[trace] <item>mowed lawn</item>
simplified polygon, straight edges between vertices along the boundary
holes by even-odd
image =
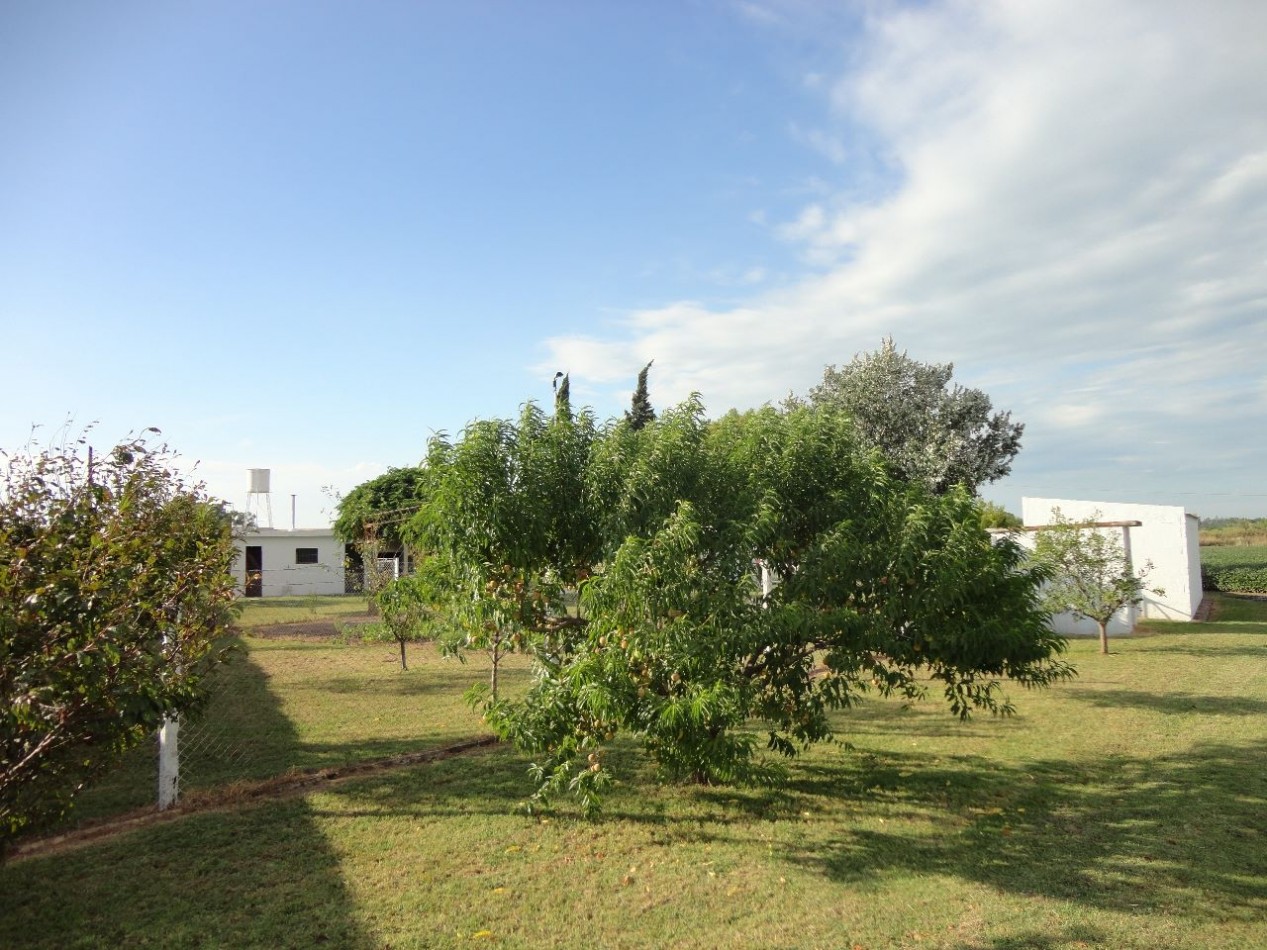
[[[350,606],[363,617],[364,601],[357,607],[352,598],[324,598],[329,604],[271,606],[244,614],[243,635],[233,639],[229,662],[214,674],[208,706],[183,722],[180,738],[182,792],[196,796],[232,783],[258,781],[296,770],[332,767],[441,746],[489,733],[479,717],[464,700],[464,692],[488,675],[478,656],[465,664],[441,656],[432,643],[410,644],[407,651],[410,669],[402,673],[396,644],[345,642],[331,638],[268,639],[251,635],[284,616],[290,622],[343,617]],[[148,743],[130,753],[120,767],[83,794],[69,824],[94,821],[154,804],[157,782],[156,746]],[[511,690],[527,668],[524,660],[514,656],[507,661]]]
[[[1267,946],[1267,633],[1261,610],[1236,604],[1237,621],[1194,625],[1154,624],[1101,658],[1092,640],[1071,643],[1079,679],[1044,692],[1014,692],[1018,716],[958,723],[931,700],[911,707],[878,699],[840,716],[840,731],[853,747],[819,747],[796,761],[790,787],[778,792],[656,785],[633,748],[616,747],[609,762],[624,778],[599,821],[583,821],[565,802],[542,816],[515,811],[526,790],[526,758],[504,748],[343,782],[309,795],[185,817],[65,852],[17,861],[0,870],[0,946],[579,947],[673,947],[1238,948]],[[250,647],[246,661],[282,664],[264,679],[276,712],[318,759],[320,726],[303,722],[302,690],[279,673],[287,659],[310,661],[315,654]],[[476,717],[462,708],[453,733],[467,731]],[[425,689],[408,700],[423,708],[435,698]]]

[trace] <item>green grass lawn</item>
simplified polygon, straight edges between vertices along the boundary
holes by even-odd
[[[526,759],[507,748],[352,780],[309,795],[181,819],[59,854],[23,860],[0,869],[0,947],[212,946],[351,947],[674,947],[1239,948],[1267,946],[1267,620],[1257,604],[1239,621],[1196,625],[1152,623],[1102,657],[1094,640],[1071,642],[1079,679],[1042,692],[1017,692],[1017,717],[957,722],[936,704],[873,701],[838,718],[852,749],[820,746],[796,762],[789,787],[779,792],[656,786],[635,750],[617,745],[610,762],[625,780],[609,798],[604,818],[588,823],[566,805],[532,818],[514,810],[526,792]],[[275,716],[294,733],[282,762],[321,762],[348,745],[405,740],[404,710],[415,707],[438,734],[470,733],[474,717],[442,687],[381,689],[389,716],[383,728],[336,726],[337,703],[302,685],[313,676],[357,684],[373,673],[331,672],[335,647],[252,642],[243,659],[259,670]],[[475,663],[456,674],[480,675]]]
[[[361,595],[329,596],[311,595],[267,598],[243,598],[238,602],[242,609],[237,624],[242,630],[251,630],[268,625],[323,620],[339,621],[355,617],[365,617],[368,613],[367,599]]]
[[[238,638],[229,663],[215,674],[209,706],[181,725],[181,788],[188,792],[204,791],[237,781],[269,778],[291,770],[342,765],[362,760],[445,745],[488,732],[462,698],[465,690],[488,675],[476,656],[467,665],[440,656],[432,644],[411,644],[408,649],[410,670],[401,672],[396,645],[263,639],[249,636]],[[71,817],[72,823],[97,820],[128,810],[152,805],[157,791],[156,748],[150,743],[131,752],[120,767],[84,794]],[[516,674],[523,677],[524,661],[514,656],[507,663],[512,690]]]
[[[1136,636],[1160,633],[1216,633],[1220,632],[1267,633],[1267,599],[1261,596],[1206,591],[1205,598],[1212,602],[1212,609],[1209,623],[1195,623],[1178,621],[1144,620],[1137,627]]]

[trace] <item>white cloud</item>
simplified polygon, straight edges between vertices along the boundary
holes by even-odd
[[[1046,411],[1045,419],[1052,426],[1062,428],[1080,428],[1101,417],[1102,411],[1097,405],[1088,403],[1068,403],[1050,406]]]
[[[700,389],[713,408],[755,405],[810,386],[827,362],[841,362],[890,333],[918,359],[955,361],[965,383],[999,382],[994,400],[1031,424],[1025,442],[1074,447],[1081,440],[1132,439],[1132,452],[1148,441],[1155,461],[1217,440],[1222,426],[1261,425],[1265,406],[1261,366],[1267,347],[1267,84],[1262,81],[1262,37],[1267,35],[1267,5],[1257,2],[1191,3],[963,2],[898,8],[882,4],[834,77],[821,78],[831,94],[820,132],[797,132],[810,149],[841,141],[830,125],[866,129],[897,176],[897,187],[860,198],[846,159],[833,193],[816,197],[775,233],[799,245],[819,272],[725,310],[684,303],[631,314],[608,339],[551,339],[552,361],[565,354],[575,377],[623,384],[644,360],[655,356],[659,401]],[[1069,398],[1068,387],[1089,387],[1087,397]]]

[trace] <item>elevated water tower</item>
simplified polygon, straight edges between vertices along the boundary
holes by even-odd
[[[247,514],[255,516],[257,525],[271,529],[273,525],[271,505],[270,480],[270,469],[254,468],[248,470],[249,474],[250,486],[248,495]],[[267,523],[265,526],[260,505],[267,514]]]

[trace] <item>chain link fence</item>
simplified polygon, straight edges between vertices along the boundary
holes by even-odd
[[[255,784],[314,770],[334,768],[443,747],[488,734],[486,728],[464,699],[466,690],[489,675],[478,654],[465,664],[443,657],[432,643],[411,643],[408,647],[408,670],[402,670],[398,644],[363,640],[358,633],[367,629],[364,600],[348,597],[357,612],[341,618],[271,624],[241,634],[227,662],[209,676],[205,705],[181,718],[176,743],[178,755],[174,784],[181,802],[234,797]],[[157,736],[127,754],[117,768],[86,789],[66,824],[73,827],[158,807],[160,780],[160,744]]]

